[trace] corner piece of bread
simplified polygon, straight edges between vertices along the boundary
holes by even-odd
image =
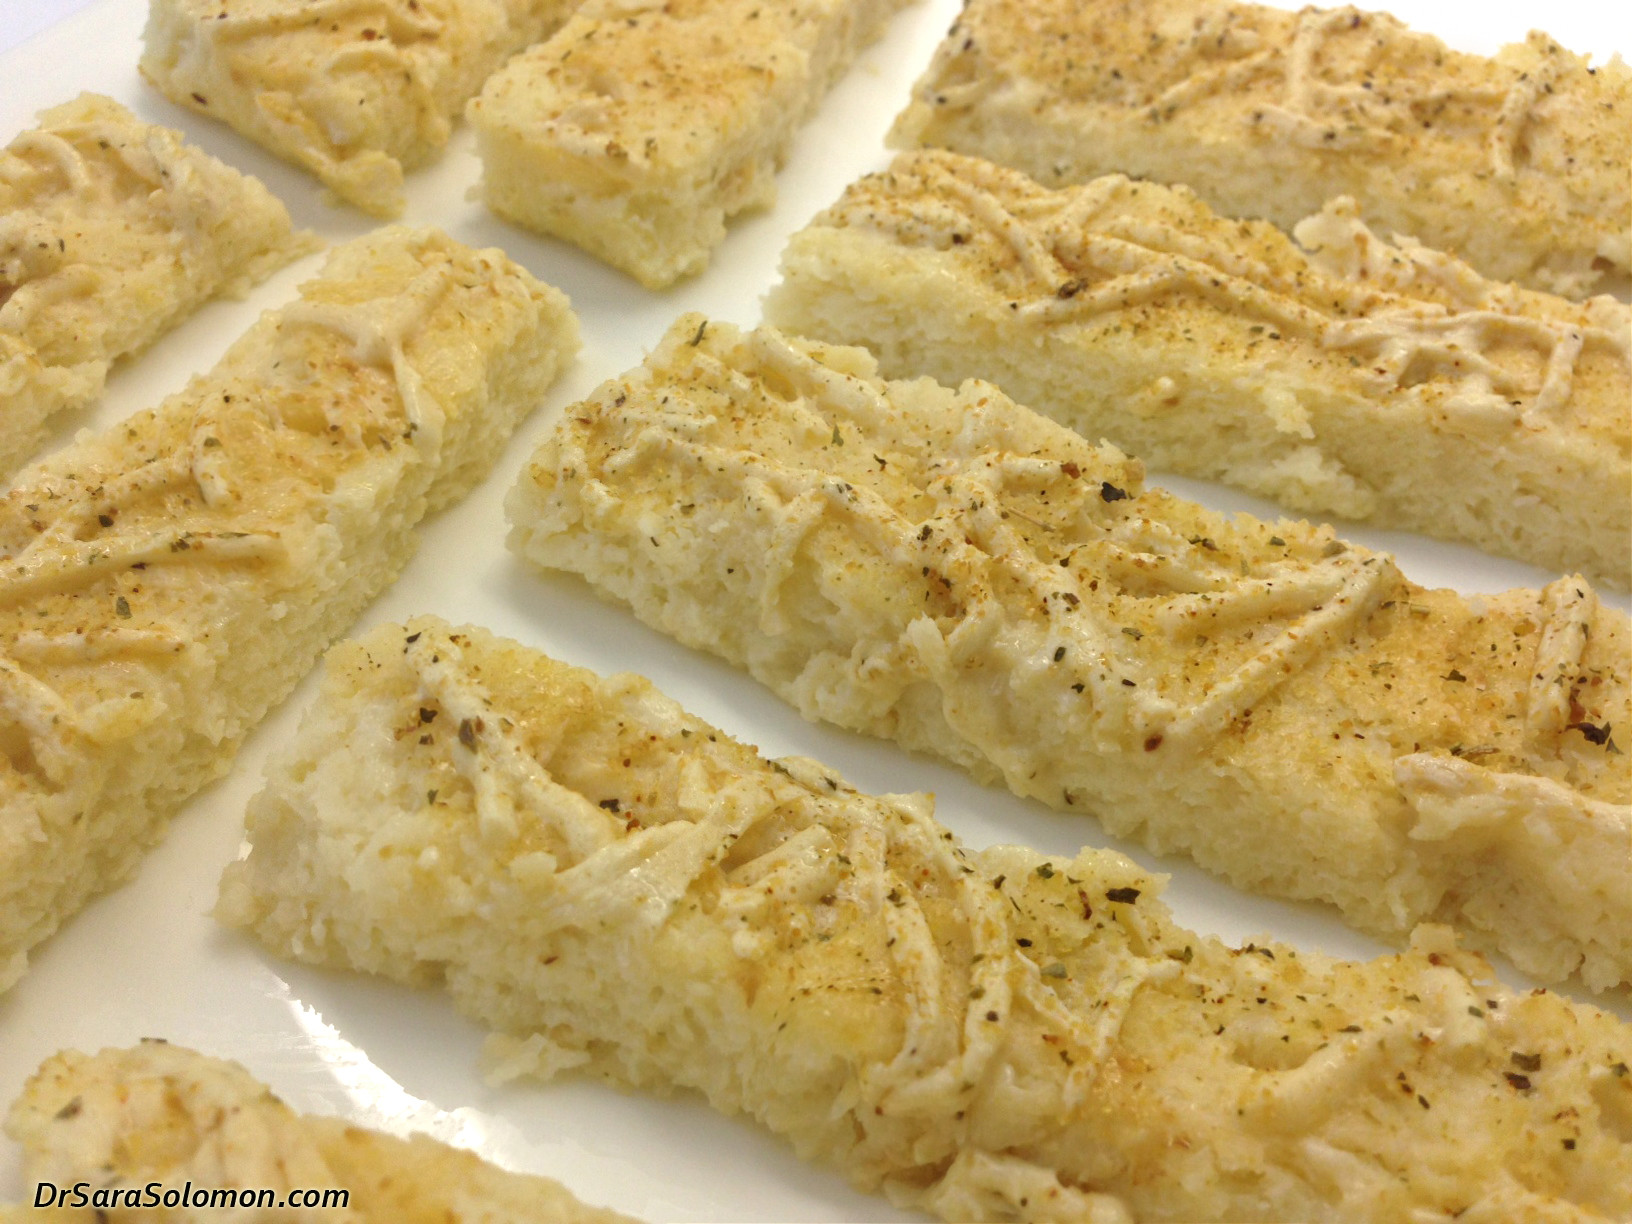
[[[782,281],[766,299],[766,320],[801,335],[873,349],[888,377],[988,378],[1020,401],[1094,440],[1106,438],[1160,470],[1226,481],[1305,513],[1331,514],[1455,540],[1625,591],[1632,582],[1632,310],[1606,295],[1582,304],[1482,278],[1467,265],[1404,238],[1384,242],[1362,223],[1351,200],[1336,201],[1298,225],[1295,243],[1271,225],[1220,218],[1187,189],[1111,176],[1053,191],[1015,171],[942,150],[902,154],[887,172],[863,177],[791,240],[782,258]]]
[[[15,1218],[133,1224],[156,1218],[181,1224],[230,1218],[241,1221],[309,1220],[331,1224],[508,1224],[634,1224],[627,1216],[586,1205],[552,1179],[511,1172],[423,1134],[400,1137],[349,1124],[340,1118],[296,1113],[240,1065],[161,1041],[148,1040],[131,1049],[106,1049],[92,1056],[69,1050],[48,1059],[31,1078],[6,1118],[6,1133],[23,1147],[24,1183],[31,1197],[43,1183],[69,1199],[53,1216],[19,1209]],[[222,1190],[269,1195],[276,1203],[220,1207]],[[72,1188],[78,1185],[89,1200],[100,1194],[109,1204],[73,1209]],[[294,1193],[327,1195],[324,1206],[284,1203]],[[201,1200],[164,1209],[166,1194]]]
[[[518,225],[572,242],[654,290],[701,271],[724,236],[727,218],[774,201],[775,177],[795,132],[862,47],[880,35],[888,18],[910,0],[674,0],[661,4],[588,0],[553,38],[517,56],[490,80],[468,109],[483,166],[482,197],[491,210]]]
[[[482,631],[423,618],[379,628],[330,652],[321,695],[248,811],[249,854],[225,873],[217,915],[287,957],[446,988],[463,1011],[491,1027],[501,1075],[577,1069],[631,1087],[698,1090],[720,1111],[747,1114],[858,1185],[951,1221],[1338,1220],[1383,1224],[1409,1218],[1612,1220],[1632,1212],[1632,1029],[1618,1019],[1549,992],[1510,992],[1442,926],[1419,929],[1409,951],[1354,963],[1270,942],[1234,947],[1178,927],[1160,897],[1162,882],[1109,850],[1049,858],[1016,846],[969,850],[936,820],[927,795],[867,796],[811,759],[766,760],[629,674],[603,679]]]
[[[246,137],[314,175],[344,201],[378,217],[399,216],[404,204],[403,173],[431,160],[444,148],[459,110],[508,56],[554,30],[577,3],[569,0],[151,0],[140,67],[143,76],[172,102],[225,122]]]
[[[1263,217],[1287,228],[1338,195],[1353,196],[1372,229],[1407,234],[1466,260],[1486,276],[1577,298],[1626,279],[1632,264],[1632,71],[1617,57],[1595,67],[1539,32],[1489,58],[1461,53],[1383,13],[1307,7],[1298,12],[1222,0],[969,0],[892,130],[892,144],[944,147],[1019,168],[1049,186],[1081,182],[1112,172],[1191,186],[1213,207],[1230,216]]]
[[[1193,860],[1248,890],[1333,904],[1358,928],[1398,942],[1421,920],[1448,921],[1547,980],[1579,973],[1596,990],[1632,980],[1632,759],[1622,751],[1632,719],[1632,627],[1579,577],[1478,599],[1409,583],[1387,556],[1341,542],[1328,527],[1227,516],[1143,485],[1141,464],[1032,413],[987,383],[882,382],[869,353],[684,316],[646,362],[567,411],[510,493],[511,549],[536,565],[577,573],[650,625],[746,669],[806,715],[939,756],[1062,811],[1094,813],[1111,833]]]
[[[86,94],[40,114],[38,127],[19,134],[0,154],[0,429],[0,481],[10,476],[42,444],[49,418],[99,397],[112,362],[140,351],[212,297],[239,295],[284,264],[318,245],[309,234],[294,235],[286,209],[263,185],[185,142],[180,132],[142,122],[121,104],[100,95]]]
[[[398,572],[412,552],[414,524],[472,488],[577,347],[577,325],[565,298],[494,250],[474,251],[437,232],[387,228],[337,248],[294,303],[264,315],[209,372],[160,405],[79,441],[21,475],[0,506],[0,990],[23,973],[27,952],[91,897],[128,876],[183,800],[227,769],[241,739]]]

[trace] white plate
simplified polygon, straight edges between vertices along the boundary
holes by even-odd
[[[242,812],[269,752],[288,737],[315,688],[309,679],[251,738],[230,776],[191,803],[133,882],[94,903],[34,954],[32,969],[0,1003],[0,1107],[43,1059],[64,1046],[92,1050],[155,1035],[240,1060],[297,1108],[337,1113],[390,1131],[425,1130],[519,1169],[555,1175],[588,1200],[656,1220],[880,1220],[908,1218],[828,1172],[804,1167],[776,1140],[746,1121],[719,1117],[695,1098],[658,1101],[579,1081],[486,1088],[477,1071],[481,1033],[438,995],[282,964],[208,919],[220,870],[240,849]],[[884,166],[883,133],[958,7],[957,0],[929,0],[901,16],[827,100],[818,119],[800,134],[773,210],[737,223],[706,274],[665,294],[649,293],[569,247],[527,236],[465,199],[478,173],[468,130],[458,132],[445,158],[410,181],[406,221],[438,224],[463,241],[498,246],[570,294],[585,326],[581,360],[514,440],[492,478],[465,503],[423,527],[420,556],[363,618],[369,624],[427,611],[484,625],[595,670],[639,670],[697,713],[777,754],[801,752],[834,764],[864,789],[936,791],[943,820],[973,845],[1016,840],[1059,854],[1110,842],[1096,826],[973,784],[951,768],[805,721],[734,669],[679,647],[597,600],[579,580],[527,571],[503,549],[502,497],[562,406],[635,363],[682,310],[752,325],[784,239],[859,174]],[[181,128],[206,149],[265,180],[304,224],[337,241],[369,228],[360,213],[324,206],[315,183],[218,125],[166,103],[138,79],[141,0],[101,0],[0,57],[0,141],[31,125],[34,113],[90,87],[126,102],[145,118]],[[261,309],[287,299],[316,259],[286,270],[244,303],[213,304],[112,378],[103,404],[59,431],[58,440],[152,404],[209,365]],[[1266,932],[1303,946],[1363,957],[1382,950],[1319,910],[1242,896],[1189,866],[1118,845],[1146,865],[1173,873],[1168,899],[1185,923],[1235,940]],[[1548,581],[1541,571],[1403,535],[1347,529],[1349,538],[1394,551],[1414,579],[1480,592]],[[1398,15],[1468,50],[1487,52],[1526,33],[1534,5],[1395,0]],[[1605,54],[1631,45],[1632,10],[1591,0],[1556,0],[1540,18],[1564,44]],[[1161,481],[1212,505],[1272,515],[1273,507],[1210,485]],[[0,0],[0,46],[21,39],[43,0]],[[0,1142],[0,1203],[21,1196],[15,1148]],[[79,0],[47,0],[62,13]]]

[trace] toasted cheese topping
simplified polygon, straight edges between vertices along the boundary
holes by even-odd
[[[535,1224],[631,1224],[623,1215],[587,1206],[551,1179],[511,1173],[424,1135],[398,1137],[347,1124],[340,1118],[297,1114],[239,1065],[153,1039],[130,1049],[107,1049],[90,1056],[68,1050],[44,1062],[11,1108],[5,1130],[24,1147],[25,1183],[82,1188],[88,1200],[100,1194],[108,1204],[43,1218],[108,1222],[151,1220],[167,1195],[201,1197],[199,1203],[171,1204],[161,1218],[183,1224],[221,1219],[225,1209],[210,1199],[222,1191],[269,1192],[279,1204],[297,1193],[316,1192],[317,1203],[238,1207],[232,1217],[243,1220],[305,1219],[332,1224],[445,1224],[453,1220],[505,1220]]]
[[[434,158],[448,141],[453,119],[491,73],[516,51],[545,36],[567,17],[577,0],[154,0],[144,35],[143,75],[174,102],[225,121],[244,135],[315,175],[340,198],[378,216],[397,216],[403,207],[403,173]]]
[[[1200,0],[1154,7],[1123,0],[978,0],[965,8],[892,133],[896,143],[946,147],[1015,166],[1048,183],[1079,182],[1113,171],[1191,185],[1212,205],[1233,216],[1263,216],[1287,228],[1332,196],[1353,195],[1369,224],[1414,235],[1435,248],[1456,251],[1487,275],[1573,296],[1587,295],[1606,274],[1626,275],[1632,258],[1632,202],[1625,167],[1632,158],[1632,75],[1618,59],[1594,68],[1539,32],[1489,58],[1459,53],[1387,16],[1348,7],[1291,12],[1256,5]]]
[[[286,209],[260,184],[182,141],[181,133],[139,122],[123,105],[88,93],[40,115],[41,127],[19,134],[0,155],[0,392],[7,408],[0,429],[0,476],[8,476],[39,446],[48,417],[97,397],[113,361],[137,352],[213,296],[238,294],[314,244],[309,235],[294,235]]]
[[[228,763],[238,741],[405,560],[420,516],[469,488],[575,346],[576,329],[564,299],[494,251],[472,251],[433,231],[385,230],[337,250],[320,278],[304,286],[301,300],[261,319],[213,370],[163,405],[79,442],[21,477],[0,504],[0,844],[0,985],[21,973],[24,953],[85,899],[128,873],[174,807]]]
[[[376,630],[331,652],[322,695],[249,811],[250,854],[227,870],[217,914],[287,956],[447,987],[463,1010],[496,1029],[491,1049],[504,1075],[576,1067],[626,1085],[700,1090],[719,1110],[748,1113],[863,1187],[951,1220],[1498,1219],[1533,1210],[1561,1220],[1617,1219],[1632,1208],[1632,1098],[1624,1023],[1544,991],[1514,995],[1441,927],[1419,930],[1408,953],[1355,964],[1272,944],[1233,948],[1177,927],[1159,897],[1163,883],[1111,851],[1050,859],[1012,846],[970,851],[936,821],[926,795],[865,796],[815,760],[767,761],[630,675],[601,679],[485,633],[425,618]]]
[[[1336,200],[1297,227],[1298,245],[1267,224],[1221,218],[1187,190],[1110,176],[1057,191],[979,159],[933,151],[901,155],[888,172],[862,178],[795,238],[783,260],[784,280],[766,302],[769,319],[836,341],[873,346],[892,375],[983,376],[1092,438],[1107,436],[1159,467],[1236,483],[1289,504],[1462,539],[1554,569],[1579,568],[1624,589],[1632,569],[1632,311],[1606,295],[1582,304],[1484,279],[1466,265],[1408,239],[1382,240],[1362,223],[1352,200]]]
[[[1573,811],[1621,811],[1632,797],[1632,774],[1611,733],[1629,718],[1626,617],[1588,601],[1580,578],[1478,602],[1408,583],[1385,556],[1344,544],[1326,528],[1225,517],[1143,485],[1139,464],[1044,421],[985,384],[881,383],[867,354],[691,318],[680,320],[649,361],[572,410],[528,466],[510,501],[514,548],[536,564],[578,572],[654,626],[743,666],[806,713],[936,753],[1060,809],[1093,811],[1112,830],[1163,851],[1181,850],[1246,887],[1332,902],[1362,928],[1399,938],[1423,917],[1462,921],[1539,973],[1582,973],[1600,988],[1625,979],[1632,962],[1625,882],[1632,877],[1632,843],[1624,818],[1587,820],[1593,836],[1569,842],[1577,889],[1544,892],[1500,918],[1468,919],[1475,895],[1502,907],[1532,889],[1546,822],[1516,823],[1479,859],[1413,838],[1414,796],[1394,779],[1395,761],[1420,754],[1558,786]],[[1570,706],[1561,724],[1554,704],[1563,689]]]

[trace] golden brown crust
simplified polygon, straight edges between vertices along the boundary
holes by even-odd
[[[1214,207],[1232,216],[1263,216],[1287,228],[1335,195],[1354,195],[1371,227],[1411,235],[1434,248],[1454,252],[1494,279],[1513,280],[1569,296],[1585,296],[1607,274],[1625,277],[1632,265],[1632,73],[1619,59],[1595,68],[1540,33],[1489,58],[1459,53],[1387,16],[1350,8],[1285,10],[1208,0],[1153,5],[1134,0],[970,0],[892,134],[899,144],[935,145],[1013,165],[1051,186],[1117,171],[1192,186]]]

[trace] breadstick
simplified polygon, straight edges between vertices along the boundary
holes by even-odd
[[[783,279],[766,301],[766,320],[801,335],[873,348],[889,378],[928,374],[950,385],[977,375],[1091,440],[1107,438],[1158,469],[1229,482],[1305,513],[1336,515],[1453,539],[1626,591],[1632,569],[1632,311],[1605,295],[1583,304],[1488,281],[1443,253],[1379,240],[1358,220],[1351,201],[1337,201],[1296,227],[1299,246],[1268,224],[1220,219],[1188,191],[1112,176],[1053,192],[986,161],[937,151],[902,155],[888,172],[863,178],[794,238],[783,255]]]
[[[249,855],[225,875],[217,915],[287,957],[447,988],[460,1009],[492,1028],[501,1075],[579,1069],[633,1088],[699,1090],[717,1110],[747,1114],[860,1186],[951,1221],[1318,1220],[1615,1220],[1632,1211],[1630,1031],[1620,1020],[1547,992],[1514,994],[1439,926],[1419,930],[1409,952],[1351,963],[1269,942],[1234,948],[1178,927],[1160,898],[1162,882],[1109,850],[1051,859],[1015,846],[969,851],[935,820],[928,796],[860,794],[815,760],[767,761],[630,675],[602,679],[486,633],[420,617],[334,649],[319,699],[248,812]]]
[[[727,218],[774,201],[775,177],[795,132],[863,46],[878,37],[889,17],[909,0],[670,0],[662,5],[589,0],[553,38],[516,57],[490,80],[468,109],[483,165],[482,197],[493,211],[519,225],[572,242],[653,289],[700,271],[724,236]]]
[[[378,217],[400,216],[404,205],[404,173],[434,159],[444,147],[460,109],[507,57],[558,27],[578,0],[230,0],[152,0],[140,68],[148,81],[177,104],[224,121],[241,134],[314,175],[344,201]]]
[[[240,741],[408,560],[418,519],[468,492],[577,346],[577,327],[565,299],[495,251],[473,251],[436,232],[387,229],[337,248],[298,301],[261,318],[209,372],[154,409],[80,441],[23,474],[0,503],[0,964],[0,989],[23,973],[27,952],[93,895],[128,877],[184,799],[226,770]]]
[[[1015,167],[1051,187],[1114,173],[1192,186],[1210,206],[1230,216],[1262,217],[1288,228],[1338,195],[1356,198],[1366,225],[1381,233],[1399,232],[1466,260],[1485,276],[1577,298],[1628,276],[1632,261],[1632,71],[1618,57],[1595,67],[1539,32],[1489,58],[1460,53],[1382,13],[1308,7],[1296,12],[1223,0],[969,0],[892,132],[892,144],[943,147]]]
[[[1398,942],[1421,920],[1447,921],[1545,979],[1579,973],[1595,989],[1632,979],[1632,773],[1622,749],[1632,718],[1629,623],[1579,578],[1477,600],[1407,582],[1387,556],[1340,542],[1327,527],[1228,517],[1143,485],[1140,464],[1037,416],[984,383],[881,382],[867,352],[800,341],[767,328],[753,333],[685,316],[644,364],[568,411],[510,493],[511,548],[537,565],[576,572],[652,626],[745,668],[805,714],[937,755],[1062,811],[1094,814],[1111,833],[1193,860],[1248,890],[1333,904],[1358,928]]]

